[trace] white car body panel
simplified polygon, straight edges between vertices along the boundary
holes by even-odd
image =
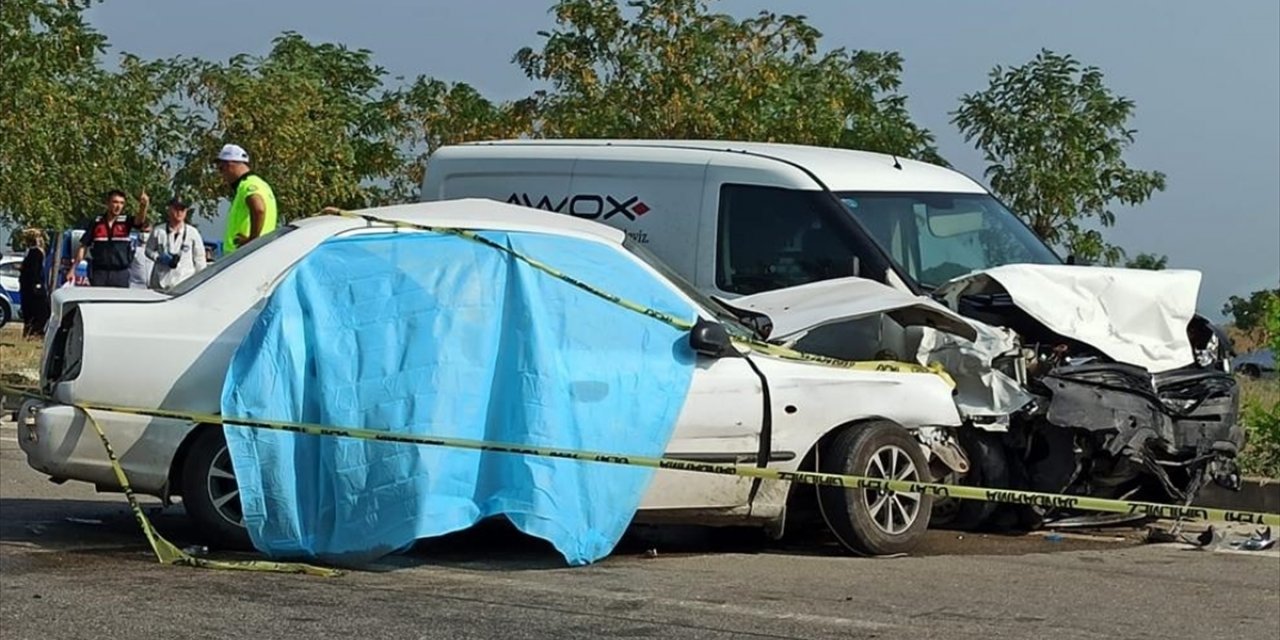
[[[85,336],[80,374],[74,381],[48,383],[57,402],[48,406],[28,405],[19,440],[31,466],[57,477],[89,481],[109,490],[118,488],[100,444],[67,403],[89,403],[217,414],[227,366],[265,300],[290,267],[316,246],[336,234],[387,233],[391,228],[345,217],[327,216],[299,221],[296,229],[201,274],[204,281],[175,297],[155,292],[80,287],[57,292],[45,352],[49,352],[62,319],[74,305]],[[794,471],[810,448],[829,430],[859,420],[882,417],[910,427],[954,427],[962,424],[946,383],[936,375],[859,371],[752,356],[769,381],[772,398],[772,451],[792,454],[769,466]],[[754,457],[759,450],[762,407],[762,386],[744,359],[700,359],[668,449],[669,454]],[[571,217],[483,200],[461,200],[369,210],[381,218],[442,226],[554,233],[610,244],[659,279],[657,270],[621,247],[623,232]],[[642,501],[641,511],[709,511],[731,517],[774,518],[781,514],[784,491],[760,491],[754,509],[748,503],[751,480],[660,469]],[[94,412],[123,459],[136,492],[166,496],[171,465],[190,424],[105,412]],[[701,307],[672,285],[696,309]]]
[[[764,313],[773,321],[773,340],[792,344],[814,330],[884,313],[902,328],[916,327],[918,343],[911,355],[921,364],[940,363],[957,383],[955,402],[962,416],[1001,419],[1025,405],[1033,399],[1017,381],[991,367],[994,358],[1017,350],[1018,341],[1013,332],[964,317],[929,298],[910,294],[877,282],[859,278],[839,278],[733,299],[734,306]],[[1007,428],[1006,424],[983,421],[984,428]],[[889,344],[891,340],[882,340],[881,347]]]
[[[31,467],[54,478],[69,478],[111,488],[118,488],[118,480],[106,459],[102,442],[82,412],[68,405],[45,406],[33,416],[34,424],[19,440]],[[161,461],[172,460],[175,451],[194,427],[188,422],[108,412],[94,411],[93,415],[107,436],[133,489],[143,493],[161,495],[167,486],[169,466]]]
[[[1192,270],[1145,270],[1063,265],[1023,265],[1002,266],[962,276],[942,285],[937,291],[954,310],[961,295],[1006,291],[1016,305],[1050,330],[1098,349],[1116,361],[1142,367],[1155,374],[1192,364],[1195,356],[1187,334],[1187,327],[1194,317],[1201,276],[1200,272]]]
[[[903,326],[921,326],[930,327],[972,340],[978,337],[972,321],[926,297],[913,295],[874,281],[860,278],[839,278],[760,293],[734,299],[732,304],[737,307],[763,313],[769,316],[773,324],[771,339],[787,340],[799,337],[809,331],[829,324],[881,314],[887,315]]]
[[[1015,333],[1008,329],[973,321],[973,325],[978,331],[977,339],[970,340],[930,329],[923,330],[916,356],[920,364],[941,364],[957,383],[955,401],[962,415],[972,418],[980,418],[974,425],[987,430],[1007,431],[1009,415],[1030,403],[1034,398],[1017,380],[992,367],[992,363],[998,357],[1018,352],[1019,341]]]

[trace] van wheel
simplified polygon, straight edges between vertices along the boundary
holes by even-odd
[[[882,555],[906,552],[914,548],[927,531],[933,502],[932,496],[916,493],[851,489],[823,485],[818,487],[818,499],[824,519],[839,541],[849,550],[859,554]],[[925,457],[918,442],[901,426],[886,420],[875,420],[851,426],[843,430],[823,446],[819,463],[823,472],[916,482],[931,482]]]
[[[1010,484],[1007,458],[999,434],[966,427],[958,430],[957,435],[970,463],[969,473],[959,476],[953,473],[944,479],[946,483],[997,489],[1009,488]],[[935,500],[931,519],[931,523],[936,527],[968,531],[979,529],[988,521],[999,507],[1001,503],[948,498]]]
[[[211,546],[232,549],[252,549],[252,544],[243,522],[239,491],[223,429],[215,426],[202,427],[192,443],[181,473],[183,503],[188,515],[196,524],[205,542]]]

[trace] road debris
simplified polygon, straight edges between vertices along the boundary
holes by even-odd
[[[1245,551],[1260,551],[1268,549],[1274,545],[1276,541],[1272,536],[1272,532],[1270,527],[1266,527],[1265,529],[1257,530],[1248,538],[1244,540],[1234,540],[1227,543],[1233,548]]]

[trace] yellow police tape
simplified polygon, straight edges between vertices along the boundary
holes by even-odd
[[[936,497],[1054,508],[1117,513],[1169,519],[1252,524],[1280,525],[1280,514],[1152,503],[1018,490],[893,480],[861,476],[803,471],[785,471],[763,467],[548,447],[538,447],[508,443],[402,433],[295,422],[225,417],[218,415],[135,408],[101,404],[86,403],[75,405],[89,416],[107,451],[116,474],[124,488],[134,513],[162,563],[218,568],[280,571],[318,575],[335,575],[334,571],[300,564],[270,563],[258,561],[222,562],[195,558],[179,550],[156,533],[137,504],[105,435],[89,411],[103,411],[188,421],[193,423],[262,429],[325,437],[345,437],[366,440],[453,448],[610,464],[744,477],[864,490],[925,494]],[[0,386],[0,391],[43,400],[48,398],[31,390]]]
[[[106,452],[114,473],[124,493],[133,514],[158,560],[162,564],[229,570],[243,570],[306,574],[325,577],[333,577],[341,574],[338,570],[297,563],[286,563],[257,560],[231,561],[207,559],[194,556],[180,549],[161,536],[148,519],[138,502],[125,473],[105,433],[90,411],[80,406],[81,411],[95,430]]]

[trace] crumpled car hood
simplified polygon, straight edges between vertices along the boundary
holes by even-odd
[[[978,334],[971,321],[929,298],[909,294],[874,281],[855,277],[848,277],[817,282],[735,298],[730,304],[739,308],[766,314],[773,324],[770,340],[792,338],[821,326],[884,313],[903,326],[924,326],[975,341]]]
[[[1157,271],[1087,266],[1019,264],[1002,266],[961,276],[940,286],[934,293],[956,310],[961,296],[971,294],[1007,293],[1014,304],[1052,331],[1094,347],[1116,361],[1142,367],[1155,374],[1194,363],[1194,353],[1187,334],[1187,328],[1195,313],[1201,273],[1193,270],[1167,270]]]

